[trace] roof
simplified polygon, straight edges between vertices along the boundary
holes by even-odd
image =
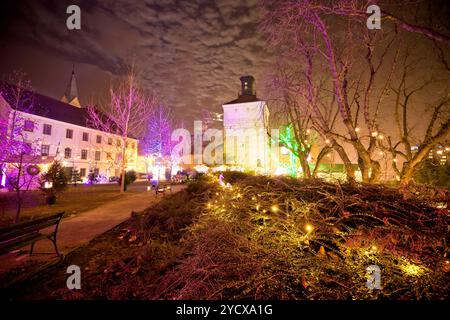
[[[86,108],[81,108],[73,106],[67,103],[62,102],[53,98],[36,93],[25,89],[17,106],[17,110],[31,114],[84,127],[90,127],[87,122],[89,118]],[[5,82],[0,82],[0,93],[5,100],[12,108],[16,108],[14,93],[17,88],[16,86]]]
[[[233,104],[246,103],[251,102],[262,101],[254,95],[238,95],[240,96],[236,99],[226,103],[223,105]]]
[[[69,83],[67,87],[64,95],[61,100],[65,103],[68,103],[75,106],[80,107],[81,107],[81,105],[78,98],[78,93],[75,75],[74,69],[73,69]]]

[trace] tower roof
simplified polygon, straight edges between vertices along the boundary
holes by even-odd
[[[241,91],[242,92],[238,93],[238,98],[234,100],[230,101],[224,104],[232,104],[245,103],[249,102],[262,101],[256,96],[256,92],[254,89],[255,79],[252,75],[248,75],[240,77],[241,85]]]
[[[72,105],[77,107],[81,107],[81,105],[78,98],[78,93],[75,74],[74,68],[73,66],[72,72],[69,83],[67,87],[64,95],[61,100],[66,103],[68,103]]]

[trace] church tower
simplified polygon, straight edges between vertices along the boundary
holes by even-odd
[[[78,94],[76,80],[75,75],[74,68],[73,66],[71,77],[69,83],[67,87],[64,95],[61,100],[61,101],[72,105],[76,107],[81,108],[81,106],[80,102],[78,98]]]
[[[225,141],[225,163],[228,165],[236,165],[251,170],[262,170],[266,171],[270,168],[269,153],[269,138],[268,134],[269,126],[269,111],[266,102],[258,98],[254,87],[255,83],[254,77],[250,75],[240,77],[241,85],[241,90],[237,98],[223,105],[223,118]]]

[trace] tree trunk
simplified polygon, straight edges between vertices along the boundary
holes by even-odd
[[[339,144],[333,139],[332,142],[333,147],[339,155],[344,164],[344,167],[346,171],[347,180],[351,183],[355,183],[355,174],[350,160],[343,147]]]
[[[120,187],[121,185],[120,192],[122,195],[125,191],[126,190],[125,185],[125,164],[126,150],[125,141],[121,141],[123,142],[122,153],[121,171],[121,182]]]
[[[369,181],[371,183],[377,183],[380,181],[381,175],[381,166],[378,161],[371,161],[371,170],[372,168],[371,175]]]
[[[311,177],[311,172],[306,158],[304,155],[300,155],[299,158],[300,163],[303,173],[303,178],[308,179],[312,178]]]

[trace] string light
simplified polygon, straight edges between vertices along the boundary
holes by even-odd
[[[379,134],[377,133],[379,132],[375,131],[371,133],[372,137],[375,137]]]
[[[359,132],[360,130],[360,128],[356,127],[355,130],[355,132]]]
[[[277,212],[279,210],[278,206],[274,205],[271,207],[271,211],[273,212]]]
[[[307,233],[311,233],[314,229],[314,227],[310,224],[306,224],[305,227],[305,231],[306,229]]]

